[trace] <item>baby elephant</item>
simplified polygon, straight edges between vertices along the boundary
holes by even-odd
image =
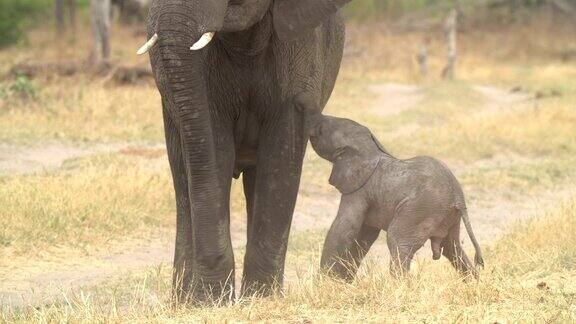
[[[460,223],[462,219],[476,251],[475,264],[483,266],[482,253],[471,227],[462,190],[456,178],[442,162],[430,157],[418,157],[406,160],[397,159],[387,152],[367,128],[353,121],[314,113],[307,116],[312,146],[318,155],[332,163],[333,167],[329,182],[342,193],[338,214],[328,233],[322,255],[321,266],[331,274],[346,279],[352,279],[361,261],[382,230],[387,231],[387,242],[391,255],[391,270],[394,275],[407,273],[414,254],[430,238],[434,261],[443,255],[449,259],[454,267],[464,274],[478,277],[478,273],[464,252],[459,239]]]

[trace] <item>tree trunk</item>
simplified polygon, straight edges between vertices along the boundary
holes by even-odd
[[[55,0],[55,12],[56,26],[57,30],[59,33],[63,31],[65,23],[64,22],[64,0]]]
[[[421,76],[426,77],[428,74],[428,47],[430,42],[430,38],[429,36],[425,36],[420,49],[417,56],[417,59]]]
[[[67,0],[68,12],[70,25],[74,33],[75,33],[76,29],[76,0]]]
[[[73,32],[75,32],[76,26],[76,0],[55,0],[55,16],[57,32],[60,34],[66,29],[66,25],[69,24]],[[66,10],[68,15],[65,15]]]
[[[90,60],[93,65],[99,65],[108,66],[110,62],[110,44],[109,40],[110,22],[110,0],[91,0],[91,15],[93,38],[93,49],[91,55]]]
[[[454,79],[455,71],[455,66],[457,58],[457,24],[458,10],[456,9],[452,9],[446,20],[444,29],[446,41],[447,51],[447,63],[442,73],[442,78],[451,80]]]

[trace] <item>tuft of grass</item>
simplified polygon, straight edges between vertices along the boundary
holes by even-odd
[[[35,95],[36,101],[6,101],[0,108],[0,141],[8,142],[31,143],[39,141],[62,140],[77,142],[145,141],[150,142],[161,142],[163,138],[162,118],[159,97],[156,91],[150,87],[142,87],[110,88],[104,85],[97,85],[82,81],[74,85],[72,80],[63,80],[54,86],[42,85],[43,91]],[[22,85],[23,91],[27,92],[30,87]]]
[[[521,195],[532,193],[536,190],[554,190],[569,183],[576,175],[576,160],[571,158],[561,159],[546,158],[536,159],[524,159],[513,156],[503,156],[497,163],[492,160],[484,160],[489,163],[483,167],[480,163],[464,170],[459,178],[465,186],[472,186],[477,190],[489,191],[500,190],[507,190]]]
[[[481,116],[470,116],[462,115],[457,118],[452,123],[436,128],[425,127],[407,136],[396,139],[399,147],[403,148],[403,152],[428,152],[432,155],[454,158],[463,161],[470,161],[492,157],[497,152],[501,154],[515,154],[527,156],[537,156],[560,157],[572,154],[576,149],[576,134],[573,130],[573,126],[576,121],[576,111],[566,102],[562,104],[546,104],[541,107],[491,115]]]
[[[521,276],[534,280],[559,273],[576,271],[576,236],[572,233],[576,226],[576,200],[572,198],[570,202],[560,205],[557,209],[529,222],[521,226],[520,229],[504,237],[490,252],[498,256],[498,261],[504,275]],[[572,302],[576,304],[576,295],[572,295]]]
[[[69,161],[64,167],[63,171],[24,176],[11,176],[0,178],[0,246],[1,264],[9,262],[8,255],[23,255],[33,256],[55,247],[68,247],[74,249],[96,249],[110,241],[143,229],[173,225],[174,208],[171,178],[167,170],[167,163],[155,163],[156,167],[150,167],[150,160],[143,160],[122,156],[105,155]]]
[[[17,75],[13,82],[5,86],[0,87],[0,100],[8,100],[14,98],[19,99],[23,101],[28,100],[32,100],[37,99],[38,95],[38,87],[27,77],[23,75]],[[5,102],[4,104],[0,104],[0,107],[4,105],[9,106]]]

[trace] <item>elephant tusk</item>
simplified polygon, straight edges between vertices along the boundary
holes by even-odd
[[[212,40],[215,34],[214,32],[209,32],[204,34],[203,34],[199,40],[194,44],[192,46],[190,49],[191,50],[195,50],[193,51],[199,50],[203,48],[209,44]]]
[[[142,55],[147,53],[156,43],[158,39],[158,35],[156,32],[137,52],[138,55]]]

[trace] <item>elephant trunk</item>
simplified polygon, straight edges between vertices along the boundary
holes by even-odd
[[[226,261],[228,245],[222,237],[222,216],[224,212],[223,190],[220,186],[216,158],[216,152],[206,86],[202,62],[205,58],[207,50],[191,51],[191,46],[199,40],[205,33],[217,31],[222,25],[225,15],[227,0],[204,1],[209,8],[200,8],[194,2],[162,0],[152,4],[149,28],[149,35],[157,34],[157,43],[151,51],[151,58],[156,81],[168,113],[178,127],[182,148],[182,154],[186,167],[192,211],[192,227],[191,232],[195,254],[193,268],[200,278],[207,282],[217,281],[229,275],[229,269],[221,264]],[[213,21],[202,21],[210,17]]]

